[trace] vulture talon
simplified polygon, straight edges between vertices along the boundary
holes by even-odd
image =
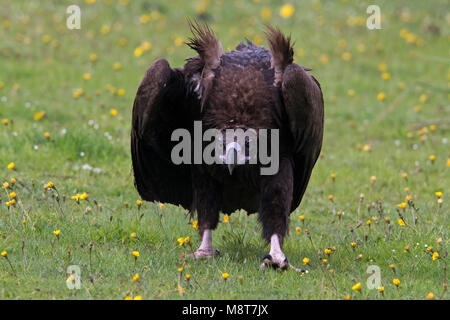
[[[275,270],[278,269],[282,270],[286,270],[289,266],[289,263],[287,258],[280,262],[274,261],[272,255],[268,254],[261,259],[262,263],[260,267],[263,271],[266,267],[271,267]]]

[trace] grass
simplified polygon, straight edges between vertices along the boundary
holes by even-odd
[[[128,1],[124,0],[56,1],[9,1],[2,5],[0,36],[0,119],[7,119],[0,129],[0,183],[9,182],[9,188],[1,189],[0,216],[0,251],[6,251],[6,258],[0,257],[0,299],[120,299],[139,296],[149,299],[424,299],[431,291],[437,299],[447,299],[445,271],[448,244],[449,214],[446,200],[449,189],[449,123],[448,84],[449,78],[447,1],[376,1],[381,8],[382,29],[370,31],[365,27],[366,9],[374,1],[291,1],[296,12],[289,18],[280,18],[281,1]],[[191,251],[190,245],[179,246],[177,238],[189,236],[194,249],[199,243],[197,233],[181,208],[150,203],[136,204],[138,197],[132,183],[129,143],[131,108],[137,87],[147,68],[156,58],[166,57],[173,66],[180,66],[193,52],[180,42],[189,36],[185,15],[209,21],[227,51],[246,37],[258,44],[264,44],[263,22],[268,22],[291,34],[296,43],[295,61],[309,67],[322,84],[326,107],[323,153],[315,168],[304,201],[291,216],[290,234],[285,243],[284,251],[292,264],[300,268],[303,258],[309,257],[308,273],[259,271],[259,259],[268,252],[261,238],[256,215],[250,215],[245,229],[245,212],[236,212],[213,233],[213,243],[221,252],[221,257],[199,261],[182,258]],[[68,30],[65,23],[67,6],[74,3],[82,8],[81,30]],[[367,268],[372,265],[379,266],[384,295],[366,286]],[[81,271],[82,288],[76,291],[66,287],[67,265],[78,265]],[[134,53],[146,40],[152,47],[137,58]],[[413,197],[404,210],[398,207],[408,193]],[[85,192],[89,199],[76,201],[70,197]],[[16,205],[7,206],[12,190],[16,193]],[[182,296],[177,288],[181,267]],[[405,226],[398,225],[399,213],[404,217]],[[361,283],[361,292],[351,290],[356,283]],[[432,252],[439,252],[439,260],[432,260]],[[50,180],[56,188],[43,189]],[[141,253],[136,262],[132,254],[135,250]],[[91,80],[83,80],[84,73],[91,73]],[[444,192],[439,204],[436,191]],[[35,120],[35,114],[45,112],[41,119]],[[323,251],[333,247],[329,258]],[[397,288],[393,283],[394,277],[401,281]],[[90,60],[90,53],[98,55],[95,61]],[[380,92],[385,94],[385,100],[377,99]],[[227,280],[222,279],[223,272],[230,275]],[[6,168],[13,161],[15,170]],[[140,280],[131,281],[137,272]],[[381,78],[386,71],[390,79]]]

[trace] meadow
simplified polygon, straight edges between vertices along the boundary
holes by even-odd
[[[85,0],[2,1],[0,7],[0,268],[0,299],[448,299],[446,270],[450,220],[448,205],[450,158],[449,142],[450,116],[449,14],[447,1],[355,1],[195,0],[191,1]],[[136,90],[147,68],[157,58],[165,57],[176,68],[195,53],[183,43],[190,37],[186,16],[210,23],[227,51],[246,38],[265,47],[264,22],[279,27],[295,40],[295,62],[308,67],[321,84],[325,102],[325,132],[322,153],[315,167],[303,203],[291,214],[290,233],[283,249],[292,264],[310,271],[306,274],[289,271],[259,270],[260,260],[267,252],[256,215],[247,216],[243,211],[223,216],[212,242],[222,255],[206,260],[193,260],[185,257],[200,244],[198,234],[186,211],[173,205],[141,202],[133,184],[129,139],[132,106]],[[368,30],[366,8],[372,3],[381,7],[381,30]],[[74,4],[81,8],[81,29],[69,30],[66,25],[67,7]],[[67,266],[79,266],[81,286],[76,290],[77,276],[67,273]],[[370,287],[366,281],[379,275],[380,283]]]

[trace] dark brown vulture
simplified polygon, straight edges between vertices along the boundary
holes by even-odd
[[[193,36],[187,44],[199,54],[195,57],[189,58],[183,68],[171,68],[166,59],[160,59],[154,62],[147,71],[138,89],[133,108],[131,136],[131,151],[135,185],[143,200],[181,205],[186,209],[197,213],[201,245],[194,254],[195,258],[212,256],[217,252],[212,248],[211,231],[217,227],[220,212],[231,213],[241,208],[250,213],[258,212],[258,219],[262,225],[262,237],[271,245],[269,254],[263,258],[264,264],[285,269],[289,264],[282,250],[283,240],[288,231],[289,216],[300,204],[322,146],[324,106],[320,85],[316,79],[307,73],[308,69],[293,63],[293,48],[289,37],[285,37],[279,30],[266,25],[269,50],[248,41],[245,45],[242,41],[233,51],[223,53],[218,39],[206,24],[190,23]],[[275,129],[278,133],[277,148],[270,143],[269,148],[278,158],[278,170],[272,174],[262,174],[260,169],[268,163],[235,162],[238,152],[248,154],[248,138],[242,151],[234,141],[223,141],[223,154],[217,156],[224,161],[210,164],[195,161],[195,157],[204,153],[205,141],[195,150],[195,125],[199,120],[202,125],[202,133],[209,129],[215,129],[222,133],[229,129],[252,130],[256,132]],[[193,149],[191,156],[183,150],[183,158],[194,161],[173,162],[173,149],[178,143],[172,136],[173,132],[180,128],[191,134]]]

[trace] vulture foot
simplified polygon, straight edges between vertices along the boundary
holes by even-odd
[[[289,267],[289,263],[287,258],[283,255],[276,255],[266,254],[262,259],[262,263],[260,267],[263,270],[269,267],[271,267],[274,269],[278,269],[285,270]]]
[[[198,259],[203,258],[208,258],[217,255],[221,254],[220,253],[219,251],[212,248],[208,249],[200,249],[200,248],[188,256]]]

